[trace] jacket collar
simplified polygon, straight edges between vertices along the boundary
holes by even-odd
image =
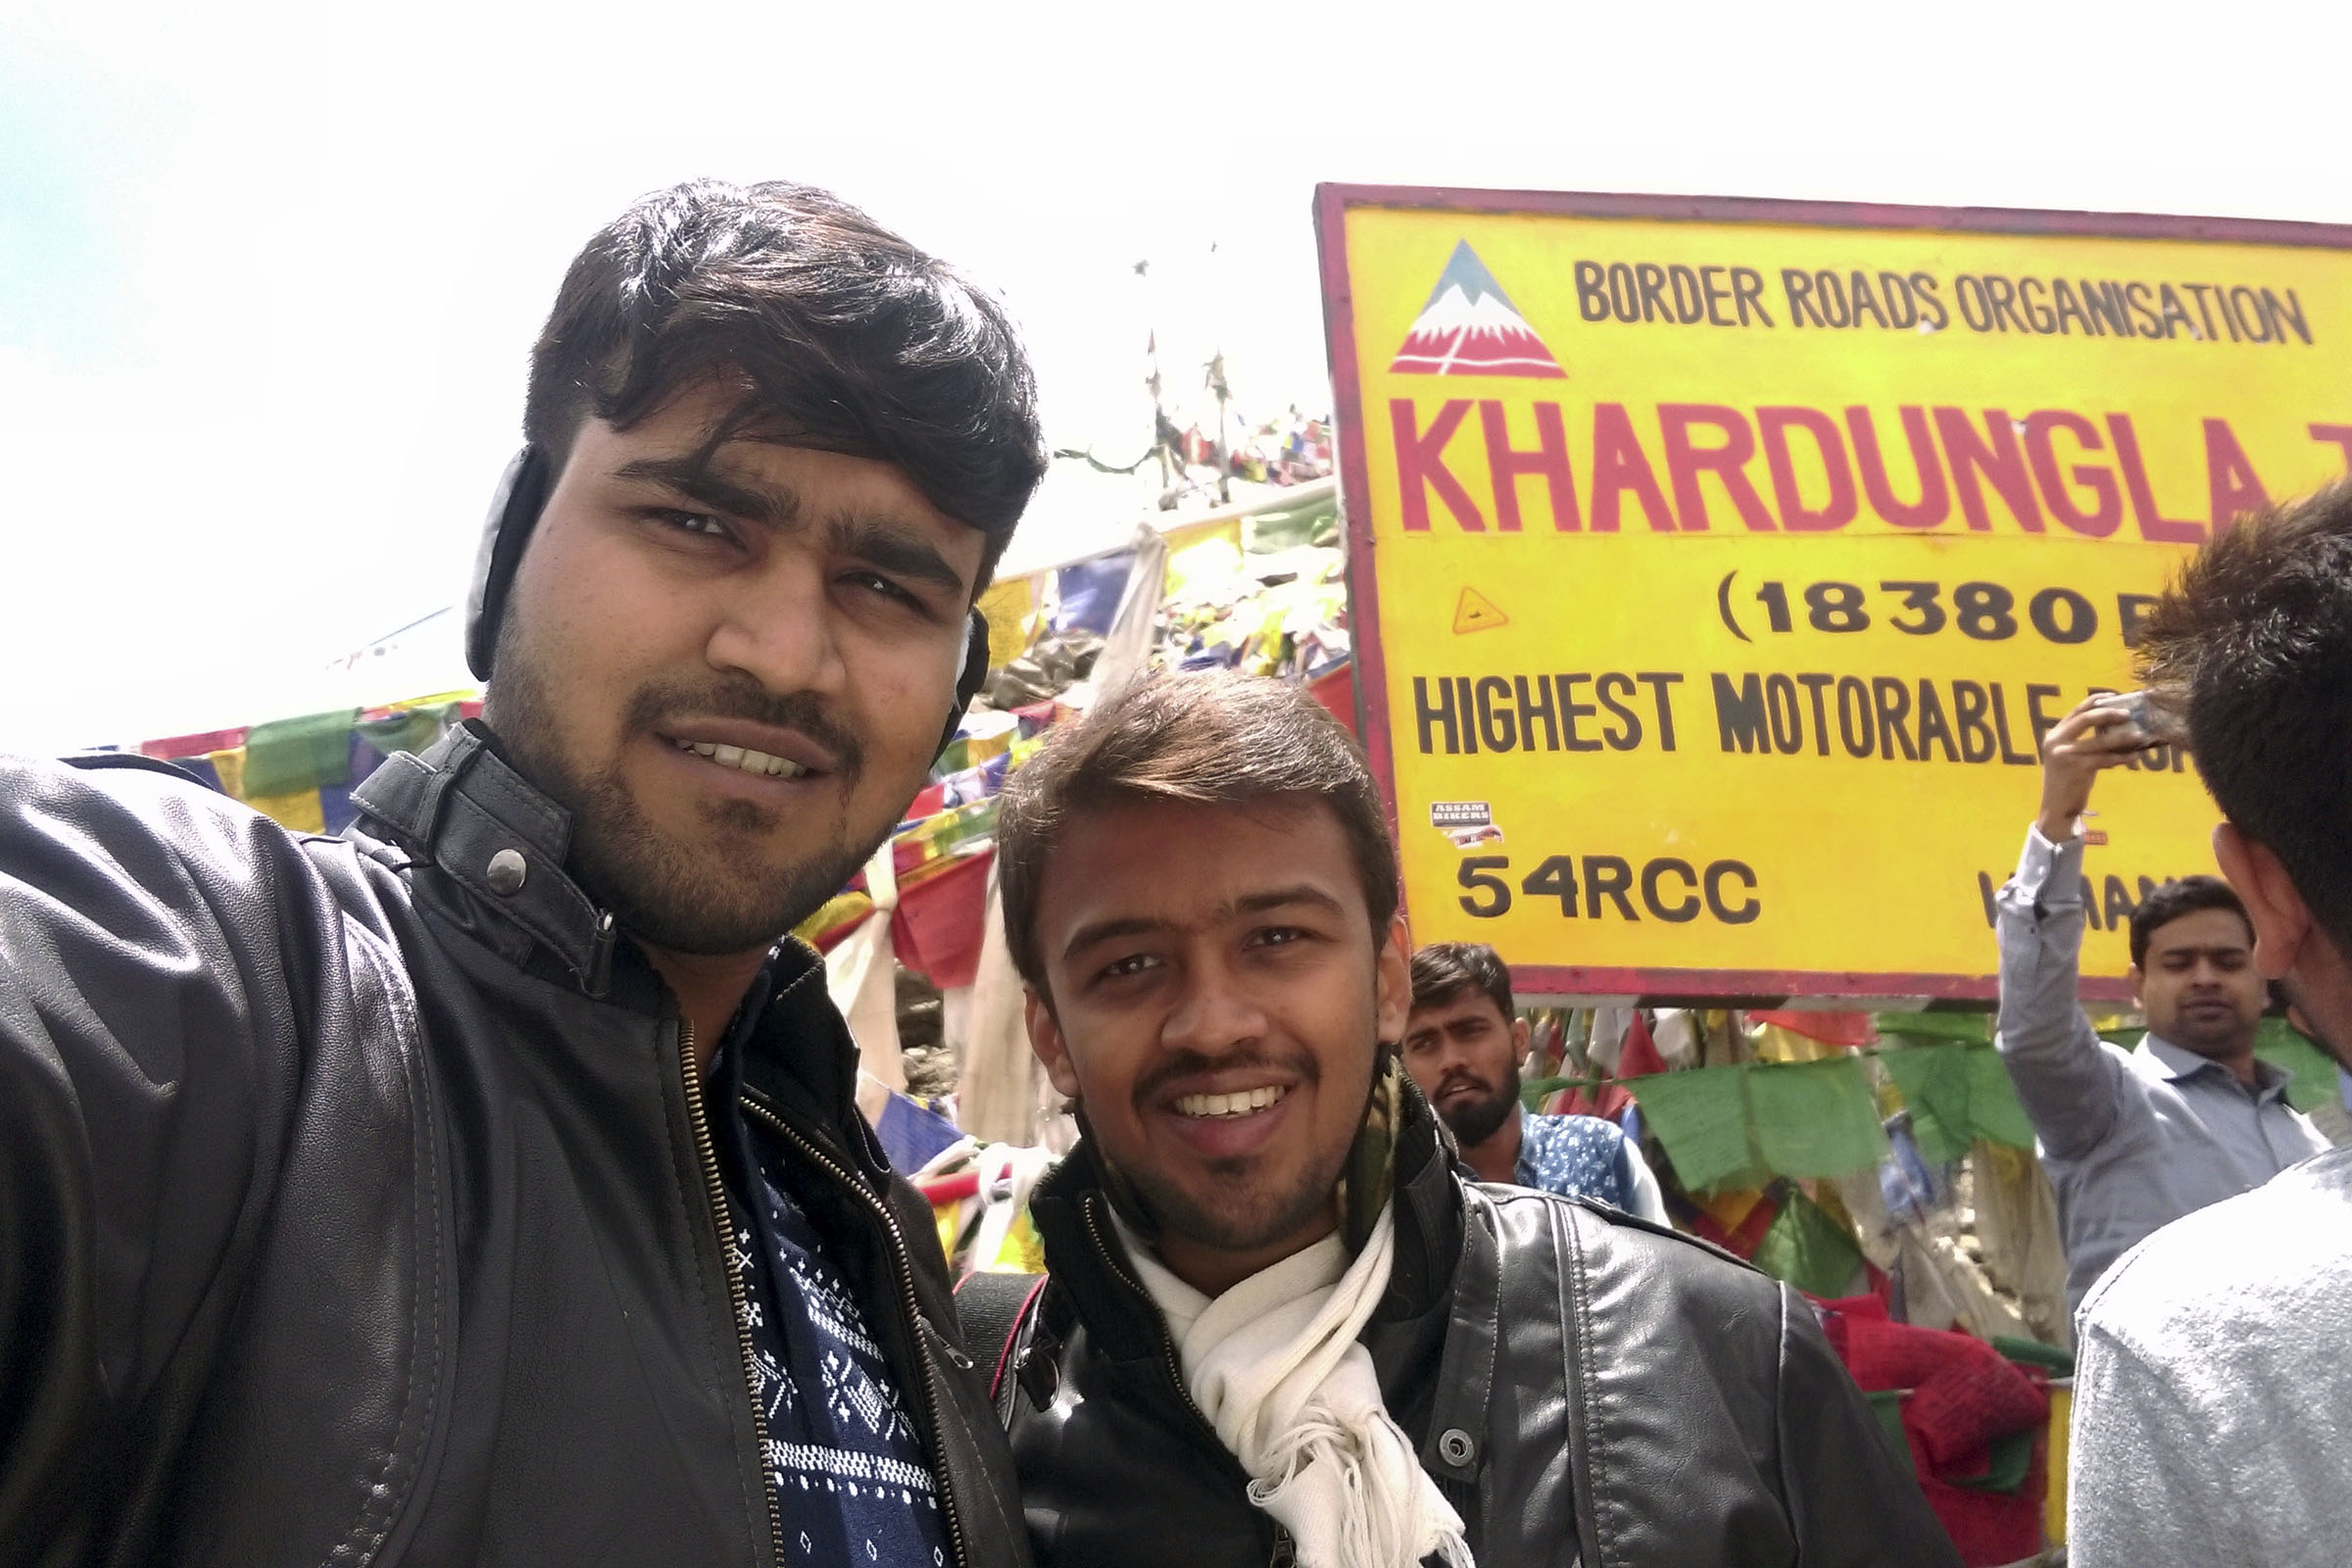
[[[888,1168],[888,1160],[855,1102],[859,1052],[829,993],[824,958],[799,938],[788,937],[778,948],[767,971],[772,984],[741,1037],[740,1086],[803,1128],[833,1130],[837,1152],[849,1154],[867,1179],[878,1179]]]
[[[1164,1328],[1156,1308],[1117,1271],[1134,1272],[1108,1220],[1109,1200],[1093,1138],[1084,1138],[1036,1189],[1030,1206],[1052,1276],[1067,1290],[1080,1317],[1112,1360],[1132,1360],[1158,1355]],[[1422,1317],[1447,1298],[1463,1244],[1463,1195],[1433,1111],[1408,1081],[1398,1133],[1394,1196],[1396,1249],[1389,1287],[1372,1320],[1375,1325]]]
[[[611,986],[615,937],[612,916],[582,890],[565,869],[571,831],[570,815],[514,770],[494,750],[490,731],[476,719],[455,726],[421,756],[397,753],[351,793],[354,806],[412,856],[434,864],[473,897],[472,904],[491,920],[517,928],[553,954],[587,995],[602,997]]]
[[[587,996],[605,998],[619,978],[651,971],[641,960],[622,962],[612,918],[566,870],[572,818],[499,756],[489,728],[471,719],[450,730],[421,756],[397,753],[352,793],[353,805],[407,854],[436,866],[469,895],[466,912],[551,954]],[[850,1152],[870,1176],[886,1163],[855,1109],[857,1048],[827,991],[823,958],[804,942],[787,937],[769,967],[770,987],[752,1001],[742,1033],[737,1081],[805,1127],[848,1130]]]

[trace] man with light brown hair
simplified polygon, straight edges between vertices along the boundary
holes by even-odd
[[[1051,1271],[999,1358],[996,1394],[1014,1445],[1033,1550],[1049,1568],[1216,1568],[1293,1562],[1313,1568],[1627,1561],[1652,1568],[1933,1568],[1958,1559],[1799,1296],[1671,1229],[1543,1193],[1485,1188],[1456,1176],[1436,1119],[1396,1059],[1412,995],[1387,812],[1353,741],[1299,688],[1221,673],[1143,679],[1057,733],[1007,788],[998,830],[1007,946],[1028,989],[1027,1029],[1054,1086],[1075,1102],[1083,1138],[1031,1200]]]

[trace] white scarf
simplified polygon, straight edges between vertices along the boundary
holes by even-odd
[[[1384,1208],[1365,1247],[1351,1264],[1336,1233],[1236,1285],[1212,1300],[1171,1273],[1122,1222],[1117,1227],[1143,1283],[1167,1321],[1193,1399],[1250,1478],[1249,1496],[1296,1538],[1298,1568],[1413,1568],[1434,1551],[1451,1568],[1474,1568],[1459,1516],[1420,1465],[1410,1442],[1386,1410],[1371,1356],[1356,1338],[1386,1291],[1394,1253],[1393,1213]]]

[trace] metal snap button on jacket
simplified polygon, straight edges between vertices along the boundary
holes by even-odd
[[[502,849],[492,856],[487,865],[487,880],[492,890],[502,896],[513,895],[524,885],[528,864],[520,853],[512,849]]]
[[[1467,1463],[1475,1451],[1474,1442],[1464,1429],[1452,1428],[1444,1432],[1439,1439],[1439,1452],[1446,1463],[1457,1466]]]

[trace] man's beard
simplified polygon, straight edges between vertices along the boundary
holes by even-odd
[[[568,861],[583,889],[608,907],[620,927],[650,946],[678,953],[724,956],[769,947],[839,892],[889,833],[889,822],[867,843],[839,821],[829,843],[819,822],[808,823],[810,852],[796,863],[774,868],[729,853],[729,841],[769,839],[778,821],[776,810],[736,799],[704,808],[710,831],[702,842],[685,844],[654,825],[616,769],[588,774],[564,756],[548,716],[552,711],[543,675],[517,644],[512,619],[500,638],[492,702],[497,739],[509,762],[572,816]],[[744,680],[715,679],[704,687],[673,681],[644,688],[631,699],[619,731],[624,741],[656,732],[664,717],[735,718],[801,730],[832,751],[845,788],[853,793],[864,760],[858,737],[826,716],[814,699],[799,694],[778,698]]]
[[[1441,1114],[1461,1148],[1470,1149],[1483,1144],[1503,1125],[1517,1105],[1522,1085],[1519,1065],[1515,1061],[1510,1064],[1504,1085],[1492,1094],[1450,1103]],[[1446,1087],[1442,1081],[1438,1088],[1442,1097]]]
[[[2292,977],[2283,977],[2273,984],[2290,1008],[2289,1025],[2322,1050],[2345,1071],[2352,1072],[2352,1054],[2348,1054],[2343,1043],[2324,1031],[2318,1020],[2323,1014],[2310,1005],[2303,986]]]
[[[1204,1198],[1148,1172],[1116,1165],[1131,1197],[1160,1232],[1171,1232],[1201,1247],[1242,1253],[1267,1248],[1302,1230],[1332,1203],[1353,1139],[1325,1157],[1311,1158],[1290,1188],[1262,1201],[1236,1202],[1231,1179],[1247,1178],[1256,1160],[1247,1157],[1208,1162],[1213,1176],[1230,1179]],[[1278,1062],[1272,1057],[1245,1053],[1216,1058],[1216,1066],[1276,1065],[1298,1073],[1301,1086],[1321,1086],[1321,1066],[1304,1053]],[[1176,1076],[1200,1070],[1205,1059],[1188,1054],[1137,1082],[1132,1097],[1139,1114],[1154,1092]],[[1360,1098],[1368,1102],[1371,1087],[1368,1074]]]
[[[2247,1046],[2259,1020],[2232,1006],[2226,1022],[2193,1022],[2185,1008],[2177,1014],[2174,1027],[2161,1036],[2168,1043],[2198,1055],[2218,1060],[2233,1057]]]
[[[1159,1231],[1176,1234],[1203,1248],[1239,1252],[1259,1250],[1298,1232],[1331,1204],[1348,1153],[1344,1148],[1326,1168],[1306,1168],[1292,1189],[1272,1200],[1244,1207],[1230,1201],[1199,1200],[1173,1184],[1164,1184],[1146,1172],[1126,1172],[1135,1197]],[[1248,1169],[1245,1161],[1218,1161],[1209,1167],[1218,1174],[1239,1176]]]

